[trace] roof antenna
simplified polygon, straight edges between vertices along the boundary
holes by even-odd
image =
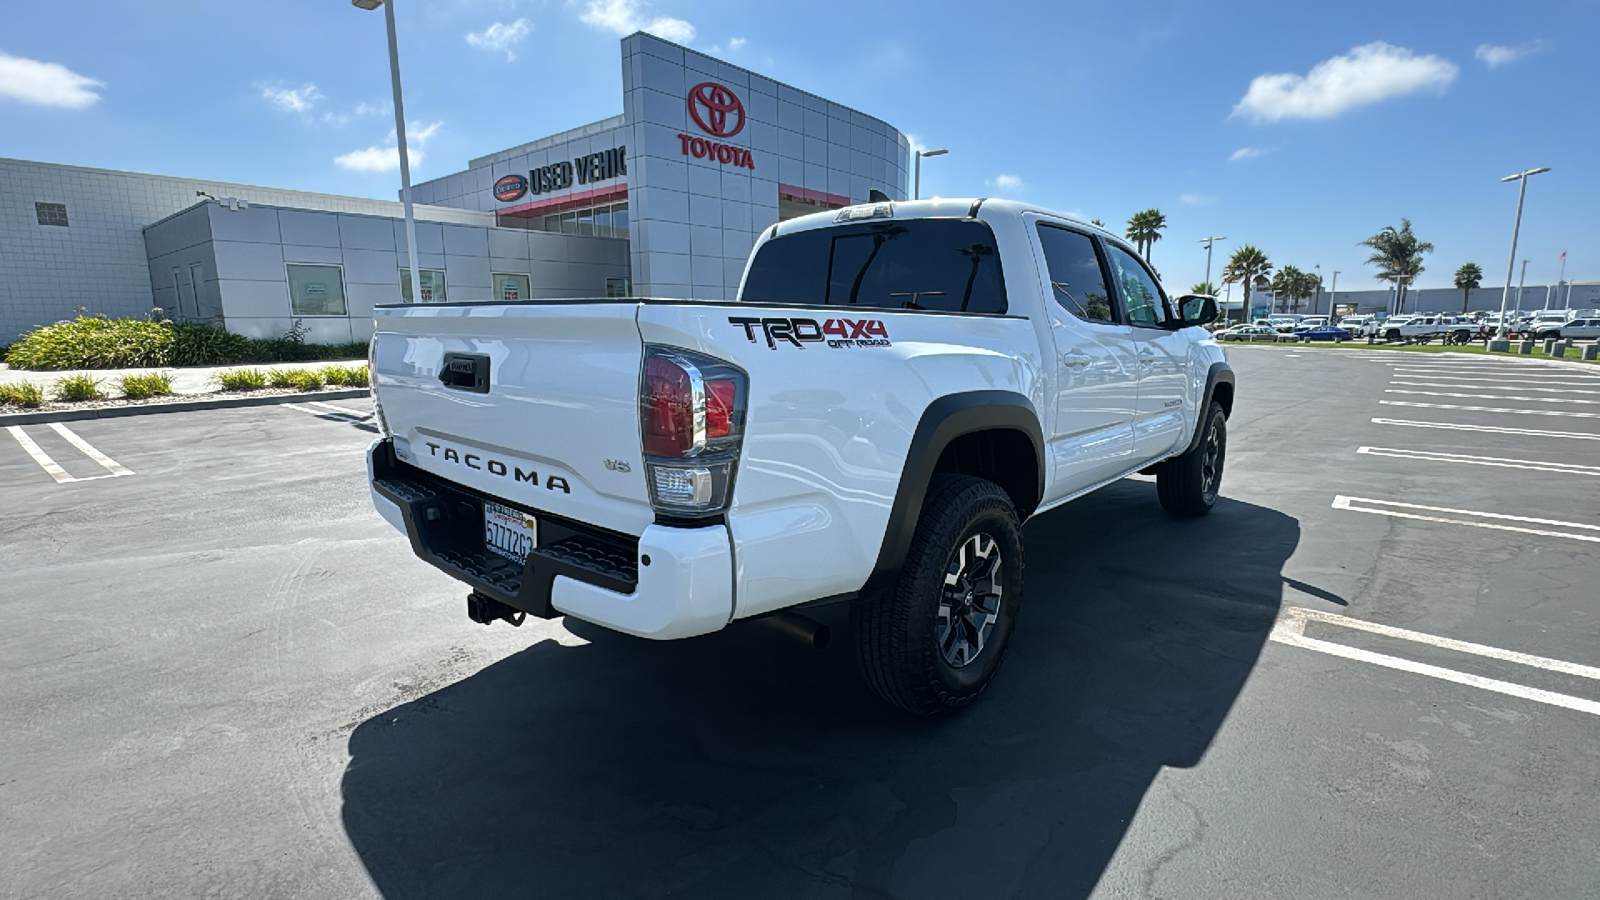
[[[869,192],[868,202],[873,203],[883,203],[892,202],[891,198],[886,194],[880,190],[872,188]]]

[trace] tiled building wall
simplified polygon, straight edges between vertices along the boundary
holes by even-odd
[[[624,117],[628,124],[629,170],[634,291],[655,296],[724,300],[734,298],[755,235],[778,220],[779,184],[866,201],[871,188],[901,200],[908,194],[909,140],[880,120],[649,35],[636,34],[623,39]],[[691,88],[712,80],[736,92],[746,115],[744,127],[729,138],[712,138],[690,119],[686,100]],[[755,170],[684,154],[681,133],[749,150]]]
[[[494,198],[492,188],[495,181],[509,174],[527,175],[530,170],[609,149],[626,143],[628,133],[623,126],[623,117],[617,116],[609,119],[471,161],[468,170],[412,186],[414,202],[486,211],[589,190],[597,186],[607,186],[628,182],[627,176],[587,185],[575,185],[569,189],[538,196],[528,195],[511,204],[501,203]]]
[[[187,178],[152,175],[0,158],[0,344],[31,328],[72,316],[76,307],[117,316],[141,316],[156,304],[142,229],[196,203],[198,190],[219,197],[237,197],[245,202],[378,215],[400,215],[400,203]],[[456,209],[418,208],[418,219],[483,224],[483,214]],[[69,226],[39,225],[35,202],[66,204]]]
[[[214,203],[206,203],[151,227],[147,233],[151,256],[165,261],[153,277],[157,291],[163,279],[170,281],[170,265],[186,271],[191,257],[205,267],[205,278],[219,297],[228,330],[260,338],[281,335],[298,318],[308,330],[307,339],[316,342],[345,342],[370,338],[373,305],[401,301],[400,270],[409,264],[403,219],[256,206],[235,211]],[[447,300],[487,300],[492,298],[491,273],[527,274],[533,298],[605,297],[606,278],[627,275],[627,241],[478,226],[417,222],[418,267],[444,271]],[[291,307],[287,270],[288,263],[341,265],[348,316],[294,316]],[[196,233],[206,234],[204,243],[194,243]]]

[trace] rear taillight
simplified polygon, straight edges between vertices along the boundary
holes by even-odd
[[[642,441],[652,502],[659,513],[690,518],[714,515],[726,509],[741,442],[748,382],[745,372],[725,362],[677,348],[647,346],[641,375],[640,414]]]

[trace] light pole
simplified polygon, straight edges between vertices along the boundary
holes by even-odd
[[[1320,264],[1315,264],[1314,269],[1317,279],[1313,301],[1312,315],[1316,315],[1320,302],[1320,294],[1322,282],[1320,272]],[[1332,318],[1330,307],[1329,321],[1331,325]]]
[[[1560,295],[1564,278],[1564,274],[1566,258],[1566,251],[1563,251],[1560,258],[1561,262],[1560,271],[1556,285],[1557,294]],[[1567,308],[1567,303],[1563,301],[1563,308]],[[1570,296],[1570,291],[1569,289],[1566,296]]]
[[[930,157],[944,155],[948,153],[947,149],[942,148],[924,151],[921,150],[915,151],[914,182],[914,195],[913,199],[920,199],[920,175],[921,161],[923,157]]]
[[[1341,272],[1335,269],[1332,274],[1330,293],[1330,306],[1329,317],[1331,323],[1336,301],[1336,293],[1337,277]]]
[[[1516,311],[1520,314],[1521,304],[1521,300],[1525,278],[1526,270],[1529,260],[1526,259],[1522,261],[1521,273],[1519,277],[1516,299]]]
[[[1212,259],[1212,250],[1214,242],[1227,239],[1226,236],[1212,236],[1200,239],[1197,242],[1205,244],[1205,248],[1207,253],[1207,258],[1205,284],[1210,286],[1209,278],[1211,269]]]
[[[375,10],[382,5],[385,13],[394,110],[396,123],[397,146],[402,186],[401,193],[408,250],[408,259],[412,291],[412,302],[420,302],[422,295],[417,254],[417,245],[409,173],[409,164],[404,113],[403,108],[396,31],[392,0],[352,0],[353,5],[364,10]]]
[[[1501,327],[1499,337],[1506,337],[1509,332],[1506,320],[1506,308],[1510,293],[1511,278],[1515,265],[1516,250],[1520,227],[1520,222],[1528,177],[1550,171],[1550,167],[1539,167],[1501,178],[1501,182],[1520,181],[1518,200],[1514,222],[1513,235],[1508,263],[1507,275],[1502,300],[1500,323]]]

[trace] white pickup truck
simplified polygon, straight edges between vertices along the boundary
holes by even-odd
[[[1218,314],[1210,297],[1170,298],[1125,241],[1075,218],[1006,200],[874,202],[785,221],[762,233],[747,265],[738,303],[656,300],[479,302],[380,306],[370,352],[380,432],[368,455],[373,502],[422,559],[470,585],[469,615],[478,622],[567,615],[641,637],[670,640],[717,631],[731,623],[827,602],[848,602],[859,660],[868,684],[886,700],[922,715],[946,714],[977,698],[999,667],[1023,595],[1023,521],[1137,471],[1153,472],[1161,505],[1180,517],[1209,512],[1221,480],[1235,381],[1221,349],[1201,327]]]

